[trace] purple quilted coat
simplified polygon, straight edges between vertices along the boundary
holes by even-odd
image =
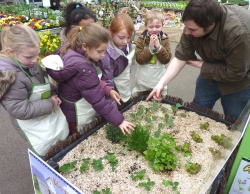
[[[59,83],[58,87],[58,91],[60,95],[69,101],[73,102],[77,101],[83,97],[88,102],[92,105],[93,109],[102,116],[109,122],[115,126],[119,126],[123,122],[124,118],[122,114],[118,111],[117,107],[113,106],[109,100],[105,96],[103,89],[100,84],[96,69],[88,60],[84,55],[83,51],[75,51],[70,49],[62,58],[65,67],[61,70],[57,70],[47,69],[46,70],[51,77]],[[61,108],[67,119],[68,123],[76,123],[75,109],[74,105],[65,101],[61,97],[62,101]]]

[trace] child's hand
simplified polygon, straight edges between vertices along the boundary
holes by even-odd
[[[51,98],[54,102],[54,107],[52,108],[54,108],[60,105],[62,101],[60,99],[57,95],[53,95],[55,96],[51,96]]]
[[[130,130],[134,130],[135,125],[131,123],[124,120],[123,121],[119,126],[119,127],[124,135],[127,133],[130,134]]]
[[[111,90],[109,95],[111,99],[112,99],[118,103],[120,105],[121,105],[120,100],[120,96],[115,90]]]
[[[156,35],[152,35],[150,36],[150,40],[149,44],[153,46],[155,45],[155,40],[154,36]]]
[[[157,35],[153,35],[155,36],[154,41],[154,47],[157,48],[160,46],[160,42],[158,36]]]

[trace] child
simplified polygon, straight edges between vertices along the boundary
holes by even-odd
[[[58,88],[60,97],[62,98],[61,108],[65,115],[72,131],[74,127],[78,132],[82,130],[84,126],[94,120],[96,114],[95,111],[102,116],[108,121],[115,126],[119,126],[124,134],[134,127],[132,123],[125,121],[123,115],[118,111],[117,107],[113,106],[110,101],[106,98],[98,76],[97,69],[92,61],[97,61],[102,58],[109,44],[110,38],[109,31],[97,24],[92,23],[82,27],[77,26],[72,29],[70,33],[71,40],[69,45],[66,46],[61,52],[61,54],[64,66],[62,70],[56,70],[46,69],[50,76],[59,83]]]
[[[63,30],[60,32],[61,40],[61,44],[63,45],[67,40],[70,29],[74,26],[82,26],[86,25],[90,23],[94,23],[96,21],[96,17],[95,16],[91,10],[85,7],[81,4],[76,2],[71,2],[73,3],[68,3],[63,12],[63,16],[64,20],[65,21]]]
[[[112,39],[106,52],[104,57],[99,61],[97,62],[97,66],[101,68],[102,72],[102,80],[108,83],[111,87],[115,87],[121,98],[121,102],[126,102],[130,99],[131,95],[130,80],[130,69],[132,58],[134,54],[134,49],[132,49],[131,38],[134,32],[134,25],[132,20],[128,14],[124,13],[120,13],[115,16],[111,22],[109,29],[111,33]]]
[[[165,65],[170,61],[171,57],[170,43],[167,35],[162,32],[162,29],[164,21],[164,17],[160,10],[152,10],[148,12],[148,13],[145,19],[145,25],[146,29],[137,40],[136,43],[135,53],[136,61],[139,64],[137,70],[136,75],[136,82],[135,87],[132,92],[132,96],[137,96],[137,92],[147,91],[148,90],[152,90],[158,82],[163,75],[165,71],[166,67]],[[167,96],[167,85],[162,94]]]
[[[37,63],[38,55],[40,51],[39,45],[40,41],[36,32],[26,25],[16,25],[9,28],[4,29],[1,36],[2,49],[0,53],[0,85],[1,89],[0,98],[0,102],[9,114],[13,125],[17,129],[21,136],[28,141],[35,152],[42,157],[45,155],[49,148],[59,140],[65,140],[69,133],[66,119],[59,106],[61,101],[55,92],[55,87],[52,86],[43,75],[42,71]]]

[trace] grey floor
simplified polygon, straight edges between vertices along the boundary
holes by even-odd
[[[32,183],[28,157],[27,150],[28,147],[24,140],[20,138],[16,131],[15,131],[11,125],[8,115],[2,106],[0,104],[0,170],[0,194],[30,194],[34,193]],[[186,66],[182,71],[169,85],[169,95],[179,97],[188,102],[192,101],[194,93],[195,87],[195,82],[197,77],[199,73],[199,69],[197,68]],[[173,42],[171,42],[172,55],[174,55],[174,50],[177,44]],[[221,107],[219,103],[217,103],[214,109],[221,112]],[[132,66],[132,82],[134,79],[134,73],[136,69],[136,66]]]

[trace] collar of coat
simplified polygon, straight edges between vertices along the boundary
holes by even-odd
[[[145,37],[148,38],[149,38],[148,31],[146,30],[144,30],[141,35],[140,37],[144,39]],[[162,30],[158,36],[160,36],[161,39],[165,39],[168,38],[168,35],[164,33],[163,32]]]
[[[113,42],[111,42],[108,47],[106,52],[107,52],[110,57],[115,60],[119,57],[121,56],[125,56],[123,55],[117,51]],[[129,49],[133,48],[131,47],[133,46],[129,45]],[[121,52],[124,52],[121,50],[120,48]],[[119,49],[118,47],[117,49]]]

